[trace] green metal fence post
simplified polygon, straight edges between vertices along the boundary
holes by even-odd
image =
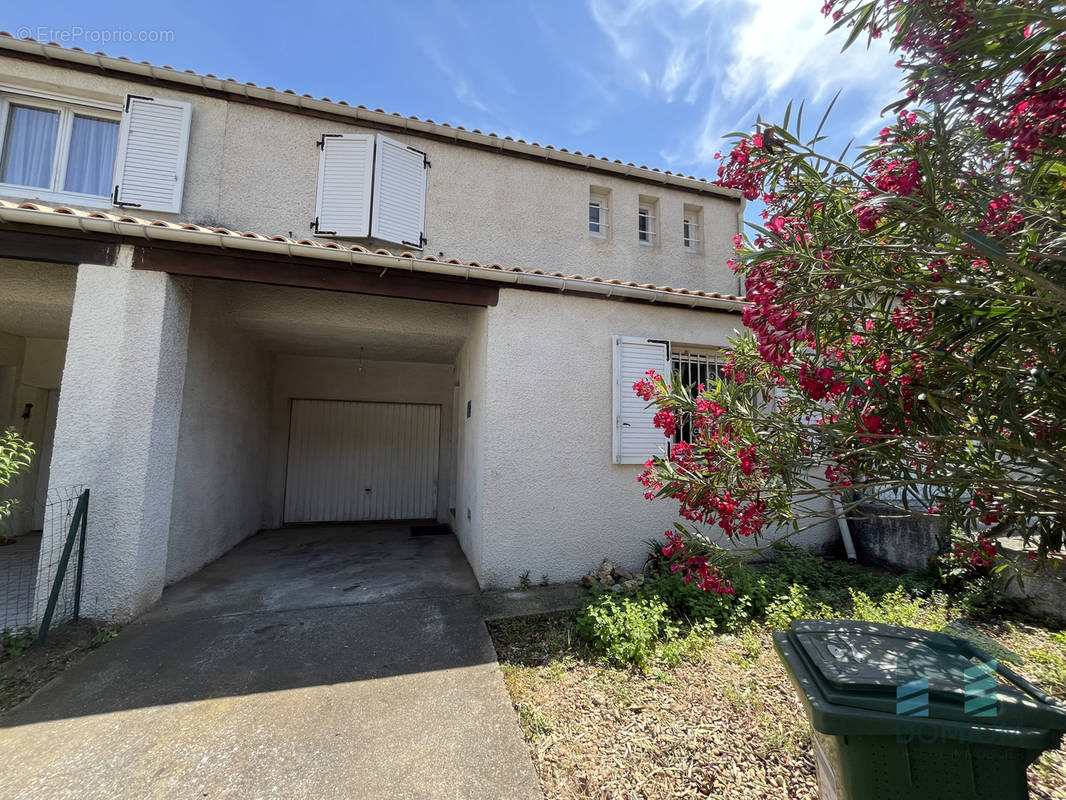
[[[90,489],[86,489],[79,500],[84,499],[83,513],[81,519],[79,549],[77,563],[74,602],[73,615],[73,619],[76,620],[80,618],[80,599],[81,595],[85,546],[89,498]]]
[[[38,645],[45,643],[58,600],[69,559],[79,527],[83,524],[88,503],[88,489],[79,496],[72,519],[70,528],[59,563],[46,608],[41,624],[36,641]]]

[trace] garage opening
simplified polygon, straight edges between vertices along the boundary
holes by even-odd
[[[284,523],[334,522],[433,519],[437,514],[441,405],[427,404],[294,399],[291,406],[284,511]]]

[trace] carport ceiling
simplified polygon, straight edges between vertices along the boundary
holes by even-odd
[[[465,339],[473,309],[449,304],[344,293],[240,283],[225,283],[198,280],[196,285],[210,284],[222,287],[225,305],[236,328],[247,332],[266,349],[281,353],[413,362],[453,363]]]
[[[22,337],[63,339],[67,337],[75,289],[76,269],[70,266],[39,262],[29,262],[0,259],[0,331]]]

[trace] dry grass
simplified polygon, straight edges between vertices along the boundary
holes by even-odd
[[[494,622],[492,632],[509,688],[547,800],[718,797],[734,800],[773,798],[817,798],[815,776],[805,713],[772,647],[769,631],[753,626],[738,635],[694,635],[684,661],[673,668],[661,664],[647,674],[608,667],[574,634],[574,615]],[[1026,658],[1026,671],[1059,697],[1066,697],[1066,651],[1043,627],[1008,623],[982,629]],[[1030,772],[1033,798],[1066,800],[1066,752],[1060,750],[1046,755]]]
[[[17,656],[6,661],[0,662],[0,713],[6,711],[22,702],[64,670],[78,662],[94,649],[109,640],[118,632],[116,628],[104,627],[90,620],[81,620],[63,625],[51,631],[44,646],[34,645]]]

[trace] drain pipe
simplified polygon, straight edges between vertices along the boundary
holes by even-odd
[[[850,530],[840,499],[834,494],[832,501],[842,541],[849,561],[857,561],[857,556]]]

